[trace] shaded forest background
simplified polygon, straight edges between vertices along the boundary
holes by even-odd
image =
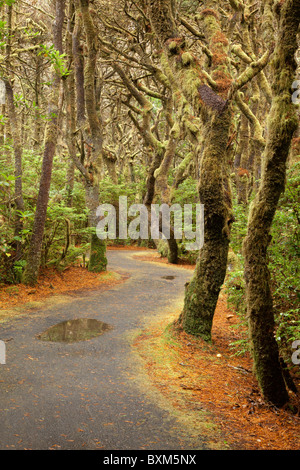
[[[128,196],[128,204],[195,204],[203,201],[210,212],[213,228],[206,227],[210,247],[205,258],[186,250],[187,240],[130,240],[113,242],[153,247],[175,264],[179,259],[194,263],[198,260],[198,269],[218,272],[210,259],[219,257],[220,273],[213,285],[195,276],[187,294],[183,323],[191,333],[196,323],[190,300],[195,298],[192,289],[214,291],[214,298],[205,299],[212,312],[208,323],[213,322],[213,313],[220,288],[225,286],[229,305],[237,310],[244,324],[248,323],[244,244],[252,206],[260,190],[274,116],[271,112],[278,89],[274,83],[274,56],[283,23],[280,19],[292,8],[299,9],[299,2],[232,0],[224,2],[183,0],[166,2],[81,0],[49,1],[1,0],[0,37],[0,77],[7,96],[1,107],[0,126],[0,246],[0,284],[37,283],[39,267],[62,270],[77,263],[92,271],[102,271],[106,269],[105,244],[96,237],[96,209],[100,203],[113,203],[118,210],[119,196]],[[293,124],[284,148],[287,155],[284,191],[280,195],[264,251],[270,276],[275,337],[281,357],[290,371],[299,372],[291,360],[293,342],[300,339],[299,298],[299,190],[300,142],[299,129]],[[294,112],[299,123],[298,89],[299,69],[295,66],[293,80],[289,82],[289,116]],[[248,336],[232,346],[237,354],[250,350],[253,338]],[[300,54],[297,42],[294,46],[298,65]],[[279,404],[286,399],[276,398]]]

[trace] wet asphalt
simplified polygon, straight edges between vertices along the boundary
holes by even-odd
[[[132,338],[165,310],[172,307],[172,302],[184,297],[184,284],[191,278],[191,271],[142,261],[135,259],[133,251],[108,251],[108,269],[130,274],[129,278],[123,283],[104,291],[90,291],[85,295],[76,294],[66,303],[46,306],[3,324],[0,328],[0,339],[7,342],[6,365],[0,365],[0,450],[83,450],[172,450],[207,449],[202,435],[195,437],[192,430],[184,429],[159,394],[147,380],[136,380],[144,374],[138,356],[132,347]],[[76,343],[49,342],[37,340],[37,335],[59,322],[78,318],[92,318],[108,323],[113,329],[93,339]]]

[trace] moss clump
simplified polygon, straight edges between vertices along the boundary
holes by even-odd
[[[181,56],[181,58],[183,66],[187,66],[191,64],[194,60],[193,55],[188,52],[184,52]]]

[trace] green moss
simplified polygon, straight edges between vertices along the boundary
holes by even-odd
[[[203,83],[197,71],[194,67],[192,67],[184,73],[184,81],[183,86],[186,92],[190,97],[194,97],[198,96],[198,89]]]
[[[97,273],[101,272],[106,271],[107,264],[106,251],[106,244],[104,240],[100,240],[95,233],[92,235],[91,246],[91,253],[89,262],[89,266],[88,268],[90,272],[94,272]]]
[[[161,56],[161,64],[164,71],[166,75],[168,80],[170,80],[170,83],[172,83],[173,79],[174,79],[172,70],[171,69],[167,56],[163,53]]]
[[[180,133],[181,129],[178,121],[176,121],[173,127],[171,132],[172,132],[174,138],[177,139],[180,137]]]
[[[192,54],[191,54],[188,52],[184,52],[181,57],[182,63],[185,66],[189,65],[193,62],[194,58],[193,58]]]
[[[177,41],[173,41],[171,42],[170,42],[168,46],[170,51],[171,52],[175,52],[177,50],[177,46],[178,46],[176,42]]]
[[[191,120],[189,119],[184,119],[184,123],[187,129],[193,134],[197,134],[199,131],[199,123],[195,122],[197,123],[191,122]]]

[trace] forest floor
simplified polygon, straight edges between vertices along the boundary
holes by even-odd
[[[79,264],[78,266],[71,266],[61,271],[51,268],[41,269],[40,272],[37,287],[31,287],[23,284],[11,285],[4,285],[0,286],[0,310],[1,312],[0,319],[11,315],[15,315],[19,306],[23,310],[25,306],[29,308],[36,308],[48,298],[59,295],[64,295],[76,290],[102,288],[104,289],[113,285],[123,282],[123,278],[114,272],[94,273],[90,272]],[[121,247],[118,249],[125,249]]]
[[[213,416],[215,424],[222,429],[225,444],[232,449],[259,450],[300,450],[299,428],[300,424],[300,397],[290,393],[290,404],[284,409],[278,409],[265,403],[260,394],[255,378],[252,373],[252,360],[247,354],[240,356],[235,355],[230,345],[242,338],[245,332],[236,313],[228,308],[225,295],[221,293],[214,320],[212,345],[208,345],[200,340],[186,334],[181,330],[170,325],[170,319],[163,317],[137,336],[134,342],[134,346],[142,358],[149,377],[161,394],[171,402],[173,407],[184,408],[192,412],[206,410]],[[41,272],[38,286],[33,289],[22,285],[14,286],[5,286],[0,288],[0,311],[17,315],[18,307],[29,303],[43,302],[54,294],[59,295],[80,289],[93,289],[100,286],[104,288],[124,281],[121,277],[109,272],[102,275],[90,273],[82,267],[72,267],[59,274],[54,270],[45,270]],[[167,260],[161,257],[153,250],[149,250],[149,255],[139,254],[133,255],[143,261],[168,264]],[[184,264],[178,264],[179,268],[193,269],[195,267]],[[178,363],[182,364],[182,374],[178,378]],[[179,318],[180,311],[173,312],[173,319]],[[299,378],[295,383],[300,390]]]
[[[168,324],[163,321],[137,339],[136,344],[145,360],[146,366],[153,381],[163,394],[172,398],[176,407],[183,395],[185,406],[192,410],[203,409],[210,411],[223,430],[229,445],[249,450],[300,450],[300,391],[298,396],[290,391],[290,403],[283,409],[279,409],[264,402],[258,388],[257,382],[252,372],[252,360],[248,353],[237,356],[230,344],[245,338],[246,332],[237,314],[228,308],[226,296],[221,293],[215,314],[212,334],[213,342],[211,346],[175,327],[170,332]],[[178,380],[172,372],[172,366],[166,357],[170,352],[163,347],[162,333],[165,329],[173,340],[168,346],[183,365],[182,383],[178,384]],[[137,255],[140,260],[168,264],[168,260],[155,253],[150,253],[146,257]],[[178,266],[194,270],[194,266],[179,262]],[[298,375],[293,378],[298,390],[300,390],[300,381]],[[174,312],[174,318],[178,319],[181,312]],[[162,354],[164,359],[156,360]],[[206,376],[203,381],[203,370]],[[168,361],[168,367],[163,366]]]

